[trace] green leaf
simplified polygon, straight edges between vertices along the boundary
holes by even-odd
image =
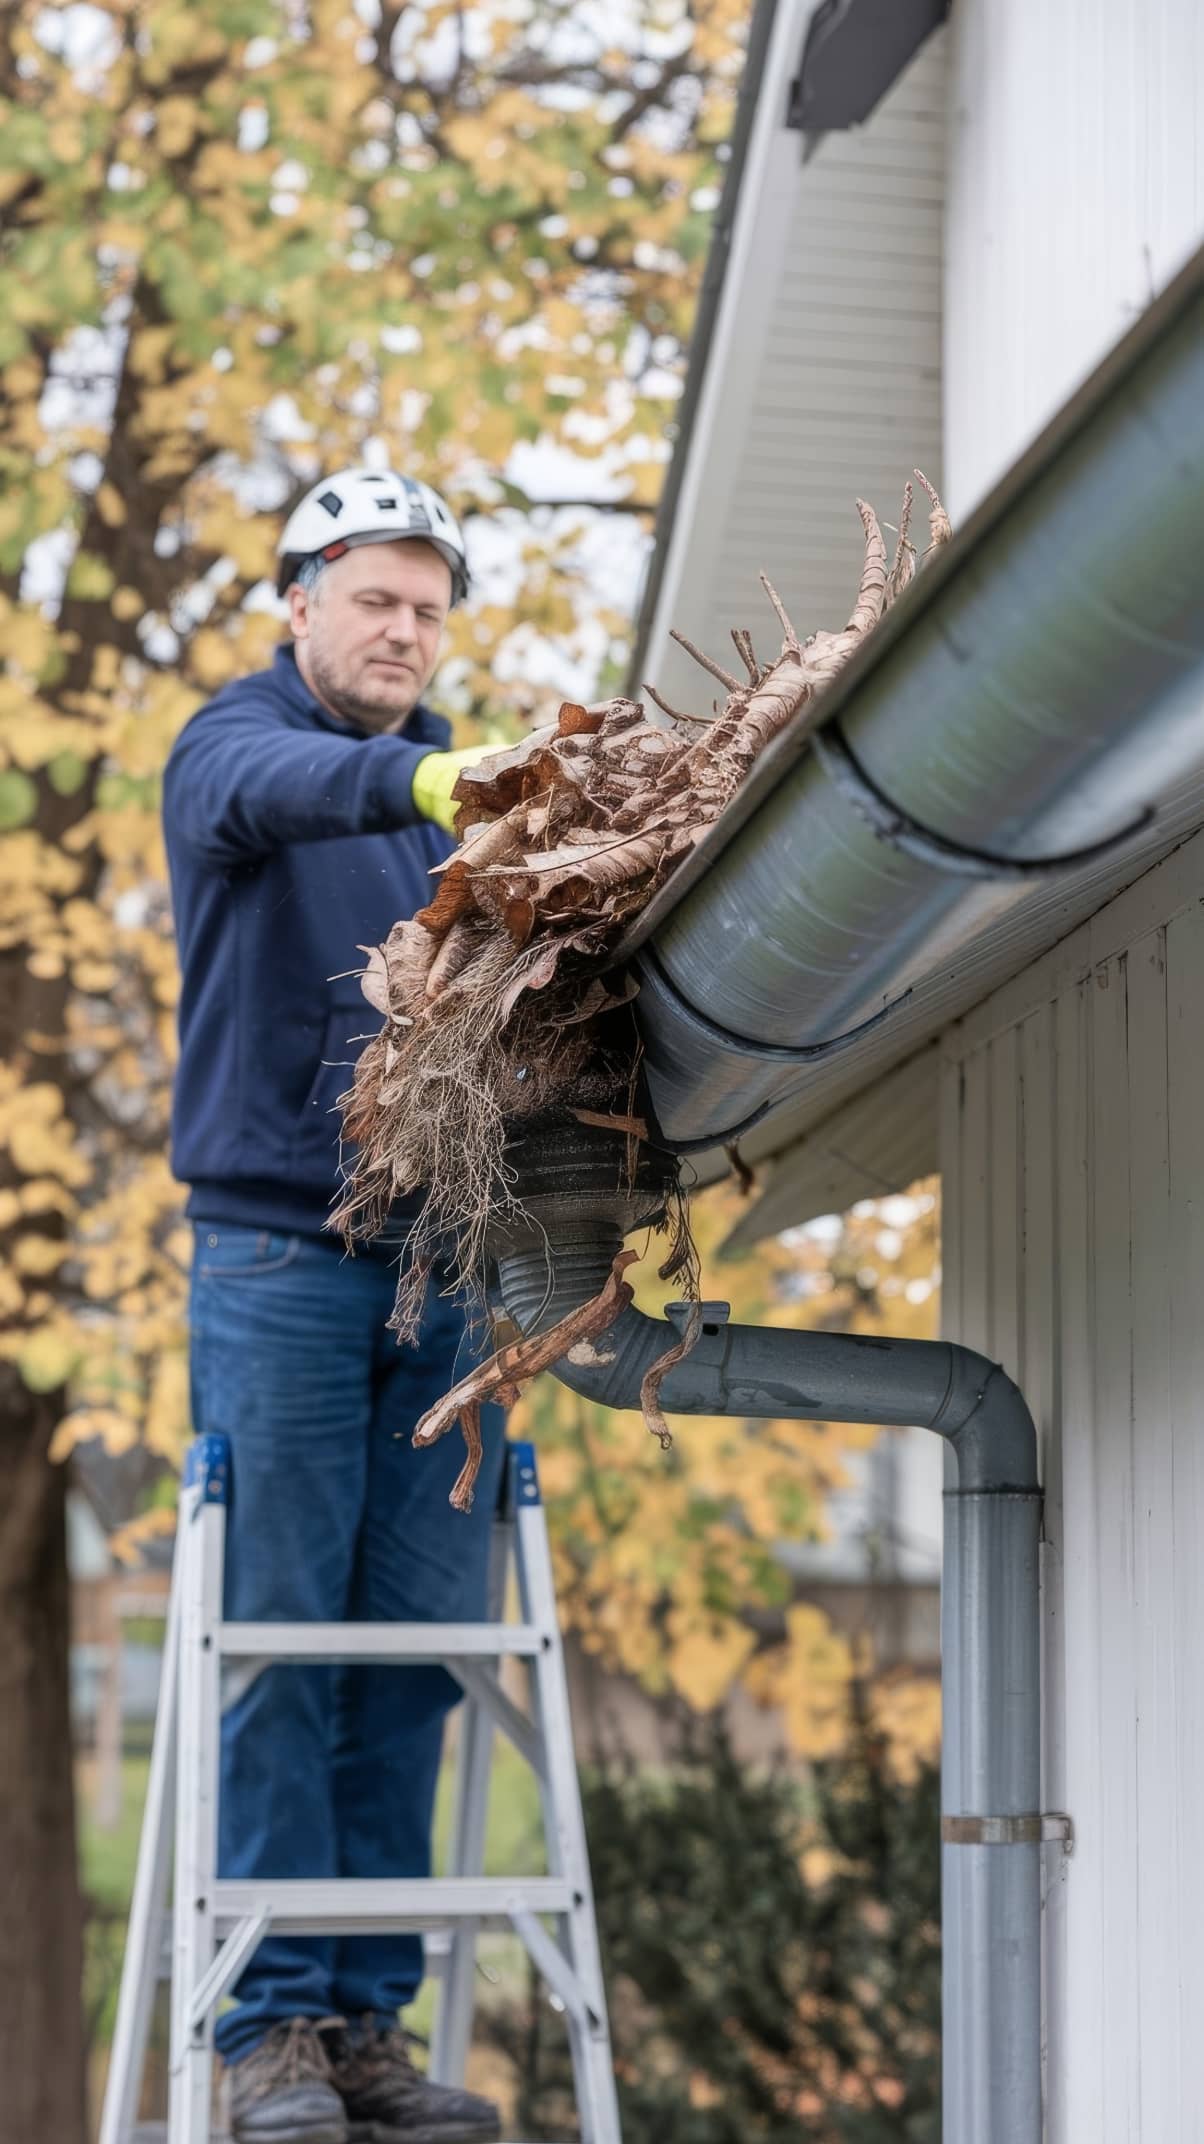
[[[9,832],[28,824],[36,817],[38,802],[37,784],[25,773],[16,769],[6,769],[0,773],[0,831]]]
[[[67,580],[67,594],[85,600],[103,600],[111,593],[115,583],[115,576],[105,560],[94,553],[80,550],[73,560]]]
[[[87,778],[89,763],[76,752],[65,751],[55,755],[47,764],[47,775],[53,789],[62,797],[77,794]]]
[[[54,1390],[67,1383],[80,1358],[80,1350],[63,1333],[52,1327],[47,1327],[31,1336],[18,1357],[19,1372],[28,1389],[37,1393],[46,1393]]]

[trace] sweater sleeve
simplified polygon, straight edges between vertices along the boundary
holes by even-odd
[[[212,861],[224,864],[249,860],[288,844],[393,830],[421,823],[411,795],[414,770],[433,747],[392,736],[340,736],[288,727],[262,699],[233,697],[212,702],[185,726],[169,757],[164,780],[164,821],[170,833]]]

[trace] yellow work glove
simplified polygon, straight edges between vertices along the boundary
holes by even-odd
[[[491,742],[451,751],[432,751],[420,759],[412,779],[412,799],[417,812],[450,833],[460,806],[451,796],[461,770],[506,749],[504,744]]]

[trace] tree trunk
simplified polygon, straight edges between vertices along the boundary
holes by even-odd
[[[82,2020],[82,1913],[77,1871],[68,1693],[69,1603],[65,1538],[65,1469],[49,1462],[48,1449],[58,1415],[57,1396],[31,1394],[8,1365],[0,1367],[0,1976],[0,2144],[84,2144],[87,2132],[84,2038]]]

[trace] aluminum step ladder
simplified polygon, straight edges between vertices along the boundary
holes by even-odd
[[[491,1552],[489,1622],[478,1624],[295,1624],[222,1622],[223,1552],[230,1474],[229,1439],[211,1434],[194,1441],[182,1484],[161,1682],[144,1815],[99,2144],[132,2144],[166,2135],[167,2144],[216,2144],[211,2129],[214,2018],[264,1934],[433,1932],[429,1963],[440,1979],[429,2073],[438,2083],[462,2083],[473,2018],[477,1935],[483,1929],[513,1930],[566,2016],[583,2144],[620,2144],[616,2090],[550,1554],[533,1444],[510,1444]],[[449,1670],[466,1693],[460,1731],[449,1872],[428,1879],[235,1881],[216,1876],[222,1666],[283,1663],[437,1663]],[[543,1878],[482,1875],[492,1745],[497,1728],[519,1749],[538,1779],[549,1871]],[[156,1982],[171,1980],[168,2128],[138,2129],[137,2113]],[[526,1666],[530,1710],[522,1710],[501,1686],[500,1664],[510,1657]],[[521,1622],[502,1621],[510,1570],[516,1575]]]

